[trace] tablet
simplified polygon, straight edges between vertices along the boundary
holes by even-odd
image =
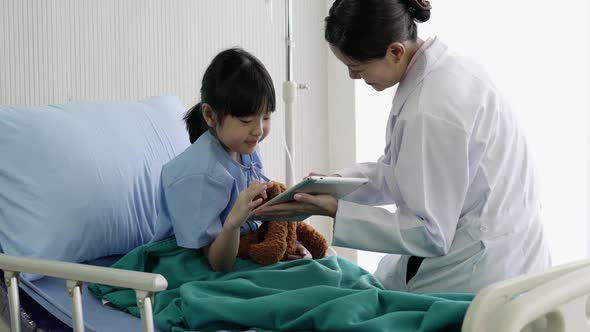
[[[328,176],[310,176],[303,179],[303,180],[279,195],[258,207],[259,208],[285,202],[294,201],[293,196],[297,193],[320,194],[329,194],[338,199],[343,197],[354,191],[369,182],[367,178],[338,177]],[[251,219],[264,220],[300,221],[309,217],[309,215],[279,218],[273,217],[255,216],[252,212]]]

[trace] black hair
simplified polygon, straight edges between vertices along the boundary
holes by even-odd
[[[329,14],[325,19],[325,38],[332,46],[337,48],[345,55],[359,62],[363,62],[384,57],[388,47],[392,42],[417,41],[417,27],[416,22],[426,22],[430,17],[431,7],[428,0],[336,0],[330,9]]]
[[[201,101],[186,112],[184,119],[191,144],[195,142],[199,137],[209,129],[202,114],[202,103],[208,103],[221,122],[225,116],[244,117],[258,114],[262,112],[274,112],[276,105],[276,100],[274,86],[271,78],[264,66],[255,56],[240,48],[230,48],[216,55],[204,73],[200,90]]]

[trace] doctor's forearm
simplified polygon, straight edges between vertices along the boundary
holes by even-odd
[[[447,243],[451,242],[444,239],[440,233],[434,233],[426,228],[416,217],[408,213],[391,212],[381,208],[360,205],[340,200],[334,224],[334,236],[333,245],[371,251],[425,257],[434,257],[446,254],[448,248]]]
[[[339,170],[337,174],[346,177],[353,177],[368,178],[370,182],[343,198],[344,200],[357,203],[376,206],[377,205],[386,205],[394,203],[391,196],[386,177],[394,171],[387,166],[378,162],[367,162],[365,163],[359,163],[349,168]]]

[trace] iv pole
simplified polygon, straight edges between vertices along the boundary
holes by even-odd
[[[299,84],[293,81],[293,48],[295,47],[292,35],[293,26],[292,25],[292,0],[286,0],[286,27],[287,33],[286,40],[286,75],[286,80],[283,84],[283,98],[285,105],[285,129],[286,151],[286,185],[289,187],[293,186],[294,182],[294,151],[293,147],[294,139],[294,133],[293,128],[294,118],[293,113],[298,89],[307,89],[306,84]]]
[[[292,187],[294,184],[293,146],[294,140],[293,124],[294,120],[293,111],[298,89],[308,89],[306,84],[294,82],[292,77],[293,67],[293,52],[292,48],[295,47],[292,36],[292,0],[286,0],[286,24],[287,36],[286,41],[287,73],[286,80],[283,84],[283,98],[285,105],[285,129],[286,151],[286,179],[285,183],[288,187]],[[328,247],[329,254],[337,257],[337,253],[332,247]]]

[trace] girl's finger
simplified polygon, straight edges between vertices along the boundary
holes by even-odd
[[[288,255],[287,258],[287,260],[292,260],[301,259],[305,257],[304,255]]]
[[[250,202],[248,206],[249,206],[250,209],[252,209],[256,207],[262,203],[263,201],[263,199],[261,198],[259,198],[255,200]]]
[[[267,188],[266,184],[257,184],[256,186],[252,185],[246,190],[249,190],[252,195],[252,197],[259,195],[263,195],[262,194],[263,191],[264,193]]]

